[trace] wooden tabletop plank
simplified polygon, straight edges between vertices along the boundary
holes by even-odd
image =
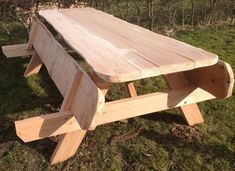
[[[195,62],[195,66],[196,68],[214,64],[218,61],[218,56],[209,52],[208,52],[185,43],[159,34],[157,34],[142,27],[124,21],[98,10],[95,10],[91,8],[87,8],[85,13],[81,10],[76,10],[72,12],[70,11],[65,11],[66,13],[70,12],[71,13],[76,13],[81,16],[85,16],[89,20],[95,20],[92,22],[95,22],[111,29],[117,32],[117,34],[122,34],[133,41],[137,42],[141,42],[142,46],[148,46],[152,47],[154,51],[159,51],[159,48],[169,53],[173,53],[176,55],[180,55]]]
[[[105,80],[111,82],[123,82],[177,72],[212,65],[216,63],[219,57],[203,50],[167,37],[157,34],[138,26],[134,25],[92,8],[79,8],[75,9],[45,10],[38,13],[58,31],[68,44],[78,53],[82,56],[97,74]]]
[[[170,52],[168,52],[164,49],[158,46],[155,46],[155,49],[149,47],[148,44],[146,46],[142,44],[141,38],[135,35],[133,37],[131,33],[126,34],[128,35],[123,35],[120,33],[126,33],[128,32],[123,30],[117,25],[110,25],[110,22],[94,17],[88,19],[87,15],[80,11],[75,11],[71,13],[70,11],[63,11],[63,14],[71,20],[76,21],[80,25],[84,27],[90,32],[91,32],[97,36],[102,38],[110,43],[116,47],[116,52],[121,55],[125,57],[125,60],[135,59],[135,63],[142,63],[143,60],[148,61],[155,65],[155,67],[158,66],[161,74],[165,74],[169,72],[169,66],[176,72],[182,70],[182,68],[186,70],[194,68],[194,61],[189,59],[185,58],[178,54]],[[95,22],[99,20],[99,23]]]

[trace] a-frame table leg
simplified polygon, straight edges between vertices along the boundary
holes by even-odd
[[[75,154],[81,143],[87,131],[85,130],[80,130],[76,131],[70,132],[60,135],[58,144],[57,145],[52,155],[50,160],[51,164],[54,164],[65,160],[71,157]],[[78,88],[82,75],[82,73],[78,71],[74,79],[74,81],[70,90],[70,91],[64,99],[63,103],[61,107],[61,111],[69,111],[73,101],[76,90]]]
[[[81,143],[87,131],[85,130],[78,130],[80,131],[75,131],[64,134],[60,136],[60,139],[51,157],[51,164],[54,164],[65,160],[71,157],[75,154]]]
[[[61,135],[58,143],[52,155],[50,160],[52,165],[53,164],[54,164],[65,160],[71,157],[75,154],[81,143],[87,131],[88,130],[79,130],[77,131],[69,132],[62,135]],[[69,94],[68,95],[65,99],[62,105],[61,110],[65,110],[63,111],[69,110],[70,107],[74,97],[73,97],[77,87],[79,86],[79,83],[82,76],[81,73],[78,72],[75,78]],[[94,72],[92,75],[93,82],[103,91],[104,97],[108,91],[109,85],[109,84],[100,79]]]
[[[201,123],[205,122],[204,121],[202,115],[197,104],[191,104],[189,105],[181,106],[180,108],[181,112],[183,115],[186,121],[189,125],[193,125]],[[182,73],[176,73],[165,75],[165,77],[164,77],[170,89],[178,88],[181,87],[189,85],[185,77],[184,73],[180,72]]]

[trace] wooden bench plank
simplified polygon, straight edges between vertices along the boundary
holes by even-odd
[[[18,44],[16,45],[12,45],[2,46],[2,50],[4,55],[8,58],[18,57],[23,56],[30,56],[34,54],[36,52],[33,50],[27,50],[27,44]]]
[[[65,112],[63,113],[54,113],[36,117],[15,121],[16,132],[18,137],[19,137],[25,142],[33,141],[36,140],[61,134],[76,130],[81,129],[76,119],[71,113]]]
[[[74,79],[78,69],[79,68],[77,62],[72,59],[66,52],[63,48],[54,38],[48,30],[41,24],[39,24],[37,28],[37,33],[35,36],[35,40],[33,43],[33,45],[35,49],[40,57],[43,63],[46,67],[50,76],[63,96],[65,96],[66,92],[70,90],[69,89]]]

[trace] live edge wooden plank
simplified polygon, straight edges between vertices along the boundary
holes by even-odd
[[[64,39],[70,46],[72,48],[85,59],[87,63],[91,66],[96,73],[105,80],[117,82],[120,82],[131,79],[132,80],[140,77],[141,75],[140,70],[128,62],[124,60],[119,54],[117,54],[115,50],[109,49],[110,45],[104,47],[103,45],[109,42],[102,41],[99,37],[95,37],[82,27],[78,25],[74,25],[74,27],[71,27],[71,22],[63,17],[60,13],[55,12],[44,19],[46,19],[54,28],[54,29],[58,31]],[[61,18],[58,20],[54,18]]]
[[[4,55],[8,58],[18,57],[23,56],[30,56],[34,54],[36,52],[33,50],[27,50],[27,44],[16,44],[18,45],[13,45],[3,46],[2,49]]]
[[[175,73],[177,69],[182,71],[182,69],[189,67],[189,62],[195,63],[195,68],[211,65],[217,62],[218,56],[187,44],[159,34],[157,34],[148,30],[121,20],[117,18],[103,12],[90,8],[83,9],[63,10],[59,10],[62,14],[77,22],[88,30],[100,37],[109,41],[114,44],[118,47],[122,47],[121,49],[122,51],[123,47],[132,49],[137,52],[144,58],[149,60],[157,65],[161,71],[161,74],[165,74],[175,67]],[[173,64],[174,60],[178,61],[178,66]],[[129,59],[130,50],[126,59]],[[167,68],[170,64],[171,61],[171,68]],[[91,14],[93,17],[89,17]],[[155,56],[157,51],[157,57]]]
[[[182,71],[191,70],[195,68],[207,66],[215,64],[218,60],[218,56],[203,50],[167,37],[151,32],[146,29],[137,26],[121,20],[97,10],[90,8],[79,8],[75,9],[49,10],[40,11],[39,14],[58,31],[68,44],[83,57],[98,75],[108,82],[126,82],[134,80]],[[88,49],[92,46],[92,52]]]
[[[103,109],[103,112],[98,115],[99,117],[97,120],[97,125],[99,125],[120,120],[134,117],[150,113],[190,104],[199,102],[215,98],[216,97],[207,92],[199,88],[191,87],[185,87],[171,90],[167,93],[156,93],[134,97],[129,98],[112,102],[106,103]],[[43,138],[77,130],[80,130],[81,128],[78,122],[75,117],[70,115],[70,113],[64,113],[60,114],[58,113],[43,116],[31,118],[19,121],[16,122],[16,128],[17,134],[24,142],[32,141]]]

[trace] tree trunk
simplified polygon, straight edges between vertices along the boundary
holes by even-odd
[[[139,3],[139,0],[135,0],[136,13],[137,17],[136,15],[137,19],[137,25],[140,25],[141,23],[141,11]]]
[[[194,17],[195,13],[194,0],[191,0],[191,5],[192,9],[191,7],[192,12],[191,17],[191,25],[194,26]]]
[[[181,4],[182,18],[181,22],[182,20],[182,27],[185,28],[185,17],[184,4],[184,0],[181,0]]]
[[[152,30],[153,30],[154,24],[153,8],[153,0],[147,0],[148,13],[149,23],[149,29]]]

